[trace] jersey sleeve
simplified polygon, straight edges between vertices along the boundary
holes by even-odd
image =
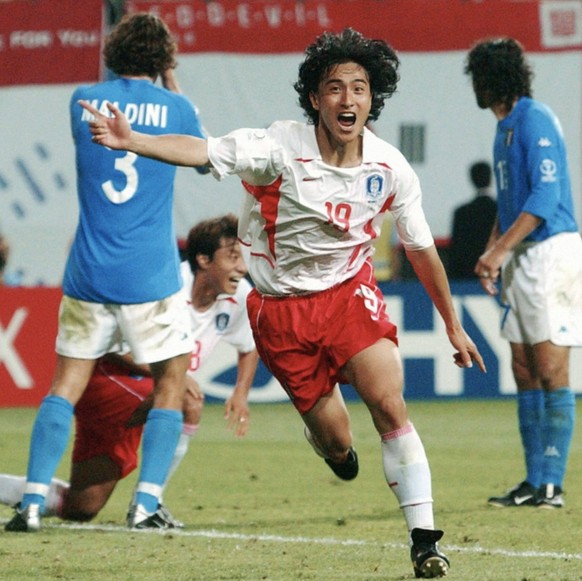
[[[432,246],[434,242],[422,205],[422,193],[418,177],[410,165],[403,159],[397,168],[397,176],[395,182],[395,196],[390,210],[394,218],[398,235],[405,249],[410,250],[420,250]]]
[[[259,186],[271,184],[280,175],[283,168],[284,160],[283,150],[269,134],[266,129],[239,129],[219,138],[208,137],[208,152],[210,161],[213,167],[213,173],[219,180],[228,175],[237,175],[250,184]]]
[[[534,110],[526,117],[523,130],[523,139],[522,146],[525,150],[528,179],[531,186],[531,191],[523,207],[524,211],[546,220],[554,215],[560,202],[562,186],[561,178],[566,162],[565,153],[561,146],[563,142],[559,123],[550,111]]]

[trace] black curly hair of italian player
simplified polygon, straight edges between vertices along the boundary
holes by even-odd
[[[176,67],[177,44],[164,21],[152,14],[146,13],[137,13],[124,16],[106,38],[103,53],[106,67],[118,75],[135,76],[146,75],[154,79],[167,70]]]
[[[306,58],[299,68],[299,79],[293,86],[299,95],[299,104],[310,121],[317,126],[319,119],[319,112],[314,109],[309,95],[317,93],[321,81],[334,66],[347,62],[355,62],[367,70],[372,96],[372,104],[368,122],[377,120],[384,105],[385,99],[390,98],[395,91],[399,80],[398,69],[400,62],[394,50],[383,40],[368,39],[353,29],[347,28],[337,34],[326,32],[319,36],[314,43],[307,47],[305,51]]]
[[[475,90],[486,90],[489,94],[492,104],[500,103],[506,105],[510,110],[515,99],[523,96],[532,97],[532,91],[531,85],[534,74],[525,56],[523,47],[516,39],[506,37],[480,41],[471,49],[467,57],[464,72],[472,78]]]

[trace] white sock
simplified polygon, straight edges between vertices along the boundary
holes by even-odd
[[[54,477],[51,481],[48,493],[45,500],[45,509],[44,516],[61,516],[62,507],[66,496],[70,487],[69,483]]]
[[[6,474],[0,474],[0,503],[13,506],[22,500],[26,481],[26,477]],[[69,488],[69,483],[56,478],[52,478],[45,502],[45,509],[44,516],[54,516],[59,514],[65,495]]]
[[[403,428],[382,435],[382,441],[381,445],[384,470],[386,480],[392,491],[396,496],[403,511],[409,532],[414,528],[434,529],[434,520],[432,506],[432,490],[430,469],[423,445],[413,425],[410,423]]]
[[[165,489],[171,478],[176,471],[185,456],[187,452],[192,438],[198,430],[199,424],[184,424],[182,432],[180,436],[176,450],[170,466],[166,480],[163,486],[162,493],[160,496],[160,503],[163,503],[163,492]]]
[[[24,476],[18,476],[7,474],[0,474],[0,503],[12,507],[22,500],[26,480]]]

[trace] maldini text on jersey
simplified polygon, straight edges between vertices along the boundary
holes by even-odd
[[[121,109],[131,125],[154,126],[152,127],[166,128],[168,116],[168,106],[157,103],[127,103],[124,108],[120,108],[119,103],[114,101],[112,104]],[[98,99],[89,101],[92,106],[99,110],[100,113],[106,116],[112,116],[107,106],[108,101],[104,100],[100,103]],[[82,121],[89,121],[93,120],[93,116],[83,108],[82,117]]]

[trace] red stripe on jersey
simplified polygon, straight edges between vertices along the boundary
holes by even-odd
[[[238,301],[234,298],[236,297],[229,296],[227,297],[221,297],[216,300],[230,302],[236,304],[238,304]]]
[[[371,239],[375,239],[377,237],[377,233],[375,231],[372,226],[374,218],[369,220],[364,227],[364,232],[369,235]],[[395,194],[388,197],[381,209],[380,208],[379,214],[382,214],[389,210],[395,197]]]
[[[385,202],[380,211],[380,213],[383,213],[389,210],[392,204],[395,197],[395,194],[393,194],[387,198]]]
[[[260,212],[265,221],[264,230],[267,234],[269,250],[273,260],[276,260],[275,247],[276,223],[278,215],[278,206],[281,196],[280,187],[283,179],[280,175],[273,183],[267,186],[254,186],[249,184],[243,180],[242,183],[246,190],[257,200],[260,205]]]
[[[275,265],[272,259],[263,253],[251,252],[251,256],[253,256],[265,259],[274,270]]]
[[[372,240],[376,238],[377,234],[373,227],[373,222],[374,218],[373,218],[367,222],[364,227],[364,232],[369,235]],[[393,195],[389,196],[380,210],[379,213],[380,214],[384,213],[389,210],[395,197],[395,194],[391,194]],[[358,256],[361,250],[362,245],[359,245],[353,252],[348,265],[349,269]]]

